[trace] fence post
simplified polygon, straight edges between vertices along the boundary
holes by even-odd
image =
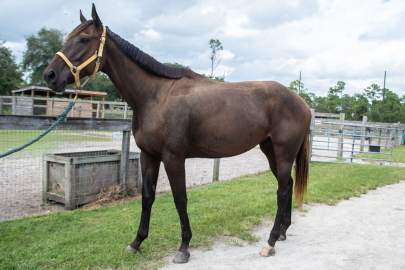
[[[214,159],[213,174],[213,182],[217,182],[219,179],[219,172],[220,164],[220,160],[221,159],[218,158]]]
[[[315,110],[313,109],[311,109],[311,118],[309,134],[309,161],[311,161],[312,157],[313,139],[314,135],[315,123]]]
[[[16,115],[16,96],[12,96],[12,114],[15,115]]]
[[[343,157],[344,135],[343,133],[344,125],[343,121],[345,120],[345,115],[344,113],[340,113],[339,121],[340,120],[342,122],[339,128],[338,149],[337,154],[337,159],[342,159]]]
[[[352,136],[352,144],[351,153],[351,157],[350,161],[352,164],[354,155],[355,139],[356,127],[354,126],[353,125]]]
[[[44,155],[42,157],[42,164],[43,168],[42,177],[42,202],[44,205],[47,201],[48,183],[48,161],[45,160]]]
[[[123,130],[122,145],[121,153],[120,168],[120,184],[123,190],[124,194],[127,194],[127,183],[128,167],[128,163],[130,148],[130,137],[131,131],[129,130]]]
[[[400,123],[398,123],[396,124],[395,135],[395,146],[399,146],[400,144],[400,135],[399,137],[400,131],[400,126],[399,128]]]
[[[388,127],[385,132],[386,133],[385,136],[385,147],[384,147],[385,149],[389,148],[389,144],[391,135],[391,125],[386,126]]]
[[[128,106],[126,103],[124,106],[124,119],[127,119],[128,110]]]
[[[364,152],[364,148],[366,132],[367,116],[364,116],[363,114],[362,120],[361,133],[361,137],[360,152]]]
[[[99,100],[97,103],[96,118],[100,118],[100,106],[101,108],[100,104],[101,105]]]
[[[72,172],[73,170],[73,158],[69,158],[69,159],[65,164],[65,206],[64,206],[66,210],[72,210],[76,208],[77,206],[76,188],[77,188],[76,178]]]

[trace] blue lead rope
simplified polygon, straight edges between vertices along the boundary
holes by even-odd
[[[75,103],[75,101],[70,101],[68,105],[64,111],[59,115],[56,121],[43,132],[35,138],[21,146],[11,149],[6,152],[0,154],[0,159],[20,151],[33,144],[41,139],[58,126],[61,122],[65,121],[66,117],[73,107]]]

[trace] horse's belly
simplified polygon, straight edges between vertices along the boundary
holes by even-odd
[[[217,129],[194,140],[190,148],[190,157],[197,157],[214,158],[234,156],[241,154],[251,149],[263,141],[267,137],[267,133],[265,129],[247,129],[235,131],[227,129]]]

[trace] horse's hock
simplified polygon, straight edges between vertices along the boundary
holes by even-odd
[[[98,200],[100,193],[117,186],[121,187],[121,191],[130,194],[136,194],[140,182],[139,157],[139,153],[130,153],[126,170],[127,173],[123,173],[121,161],[121,151],[113,150],[103,150],[99,151],[95,151],[64,153],[50,154],[44,155],[43,166],[43,201],[46,202],[49,200],[64,204],[65,209],[74,209],[81,205]]]

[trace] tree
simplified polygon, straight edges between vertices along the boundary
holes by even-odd
[[[365,94],[370,102],[371,102],[382,99],[383,95],[383,90],[379,85],[374,83],[375,84],[372,84],[366,88],[364,90]]]
[[[304,87],[304,83],[302,81],[298,80],[293,80],[295,81],[291,81],[289,85],[289,88],[294,91],[298,93],[300,92],[298,91],[302,91],[304,92],[308,90]]]
[[[401,117],[401,103],[399,96],[389,89],[385,89],[385,96],[384,100],[376,100],[378,99],[373,100],[368,114],[368,118],[372,121],[381,122],[396,122],[400,121]]]
[[[42,28],[36,35],[32,35],[26,38],[27,50],[24,52],[23,57],[22,66],[25,72],[29,74],[29,84],[45,85],[43,78],[43,72],[47,66],[49,62],[54,56],[57,51],[62,47],[63,41],[62,39],[63,35],[59,30]]]
[[[332,113],[338,113],[342,112],[342,95],[345,88],[345,82],[341,81],[338,81],[335,86],[330,87],[328,93],[327,99],[326,102],[327,112]]]
[[[10,94],[10,90],[16,89],[21,85],[22,81],[22,75],[18,68],[17,64],[15,63],[15,59],[12,54],[11,50],[4,46],[4,43],[0,42],[0,95],[6,95]]]
[[[361,94],[356,94],[352,97],[354,98],[352,111],[352,115],[351,119],[354,120],[360,121],[365,114],[366,116],[369,109],[369,104],[368,100],[366,96]]]
[[[342,96],[341,95],[343,92],[345,88],[346,83],[342,81],[338,81],[335,86],[330,87],[328,93],[328,95]]]
[[[121,100],[122,98],[112,82],[106,74],[98,72],[93,80],[91,78],[85,86],[86,89],[96,91],[102,91],[107,92],[108,96],[107,97],[108,100]]]
[[[214,78],[214,72],[215,68],[219,65],[220,61],[220,59],[219,52],[223,50],[223,47],[221,41],[218,39],[210,39],[209,44],[209,46],[211,50],[210,58],[211,62],[211,73],[209,77],[212,78]]]
[[[328,99],[327,97],[317,96],[314,101],[315,107],[315,111],[318,112],[329,112],[328,108],[328,104],[327,103]]]
[[[295,80],[291,82],[290,83],[289,88],[299,94],[311,108],[313,108],[315,104],[314,103],[316,95],[313,93],[308,91],[307,87],[306,89],[303,82],[299,80]]]

